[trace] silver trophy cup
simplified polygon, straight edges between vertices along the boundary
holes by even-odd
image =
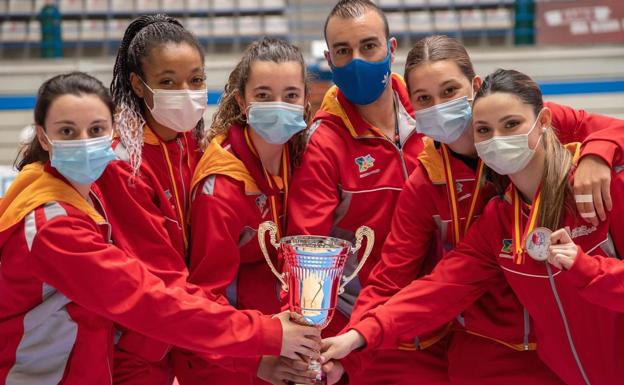
[[[303,322],[307,325],[323,328],[329,324],[334,314],[339,294],[343,292],[346,285],[355,278],[369,256],[374,244],[374,231],[365,225],[358,228],[355,234],[355,248],[351,242],[341,239],[323,236],[303,235],[284,237],[278,242],[276,238],[277,234],[277,227],[275,223],[268,221],[260,224],[258,231],[258,241],[267,263],[282,285],[282,290],[289,292],[289,306],[291,311],[301,315]],[[358,265],[351,275],[343,278],[343,270],[349,255],[357,253],[361,247],[363,237],[367,237],[366,248]],[[284,262],[284,273],[279,273],[270,259],[265,240],[265,234],[268,230],[271,242]],[[320,375],[320,363],[311,361],[310,368],[319,371],[317,382],[322,381]]]

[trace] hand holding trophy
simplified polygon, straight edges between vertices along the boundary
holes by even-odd
[[[258,231],[258,240],[262,251],[271,270],[282,284],[283,290],[289,293],[289,310],[301,316],[297,321],[307,325],[322,328],[328,325],[332,318],[336,307],[338,295],[342,293],[346,285],[355,278],[369,256],[374,244],[374,233],[368,226],[359,227],[355,235],[355,248],[351,242],[336,238],[323,236],[303,235],[284,237],[278,242],[276,238],[277,232],[277,227],[275,223],[268,221],[260,224]],[[360,262],[352,274],[348,277],[343,277],[342,273],[349,255],[360,250],[364,236],[367,238],[366,247]],[[285,262],[283,274],[278,272],[271,261],[266,244],[265,235],[268,230],[271,242]],[[323,384],[320,361],[313,359],[310,363],[310,369],[318,372],[316,383]]]

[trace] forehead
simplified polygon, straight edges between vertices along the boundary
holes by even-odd
[[[76,122],[87,121],[89,122],[96,119],[111,119],[111,114],[108,107],[98,96],[90,94],[80,95],[67,94],[58,97],[51,103],[45,120],[54,121],[61,119],[71,120]]]
[[[495,120],[501,117],[511,114],[516,114],[523,115],[527,117],[534,117],[533,107],[530,105],[525,103],[516,95],[504,92],[497,92],[478,98],[475,102],[473,108],[473,113],[475,120]]]
[[[459,81],[468,80],[456,63],[451,60],[441,60],[432,62],[428,61],[414,67],[409,71],[408,78],[411,87],[415,89],[425,85],[438,85],[449,80],[454,80]]]
[[[370,9],[363,12],[361,15],[354,18],[343,18],[337,15],[333,16],[328,20],[326,32],[327,42],[330,48],[334,44],[340,42],[345,42],[353,44],[357,44],[362,40],[372,37],[376,37],[382,41],[386,40],[384,22],[381,16],[374,10]]]
[[[144,72],[159,72],[164,70],[181,71],[193,70],[199,67],[203,67],[203,59],[197,48],[185,42],[177,43],[170,42],[154,46],[149,52],[147,58],[144,58],[142,62]]]
[[[269,87],[273,89],[281,89],[291,87],[298,87],[302,88],[304,86],[303,71],[300,63],[296,61],[289,61],[277,63],[272,61],[255,61],[251,64],[249,77],[245,88],[250,89],[260,86]]]

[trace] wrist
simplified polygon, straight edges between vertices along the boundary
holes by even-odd
[[[356,350],[359,349],[364,346],[366,341],[365,340],[363,336],[356,330],[352,329],[347,332],[348,336],[349,334],[350,347],[350,351]]]

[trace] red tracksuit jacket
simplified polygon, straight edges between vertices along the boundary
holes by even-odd
[[[22,213],[13,225],[0,232],[1,258],[0,273],[0,336],[0,383],[112,384],[113,322],[165,342],[208,353],[248,356],[279,353],[281,346],[281,327],[278,320],[263,317],[255,312],[242,312],[190,294],[178,287],[168,287],[138,260],[111,244],[111,224],[106,221],[107,213],[95,194],[90,195],[98,212],[91,208],[48,163],[44,171],[37,171],[36,178],[46,178],[38,190],[28,189],[30,182],[22,183],[27,174],[23,172],[14,185],[24,190],[6,193],[15,197],[16,206]],[[52,198],[29,211],[23,201]],[[13,207],[3,201],[4,216]]]
[[[328,335],[336,334],[346,325],[360,288],[366,284],[370,271],[380,258],[382,244],[388,233],[395,203],[409,175],[414,168],[419,154],[423,147],[422,136],[414,131],[413,112],[404,82],[398,75],[393,75],[392,84],[398,108],[400,138],[402,145],[400,149],[377,129],[368,124],[358,113],[355,106],[348,101],[337,87],[331,88],[326,94],[321,108],[315,116],[310,140],[300,167],[295,170],[288,203],[288,235],[300,234],[329,235],[353,241],[355,230],[362,225],[367,225],[375,231],[375,244],[369,259],[356,280],[351,283],[339,300],[339,311],[334,315],[334,320],[326,330]],[[350,260],[346,272],[354,268],[356,261]]]
[[[427,138],[425,148],[419,156],[418,164],[405,186],[403,195],[399,200],[393,220],[392,229],[384,245],[381,261],[376,265],[369,278],[369,284],[362,290],[352,316],[352,323],[360,319],[361,315],[386,301],[415,278],[429,273],[443,253],[452,249],[452,229],[449,199],[446,184],[446,179],[441,151],[435,148],[431,140]],[[621,137],[624,132],[624,121],[604,116],[592,114],[553,103],[545,103],[552,112],[552,124],[558,136],[564,143],[584,140],[590,135],[582,155],[596,155],[601,157],[609,164],[619,159],[612,159],[617,155],[618,143],[613,137]],[[525,316],[517,313],[511,316],[518,321],[488,319],[491,312],[470,308],[463,313],[469,331],[503,341],[520,348],[528,348],[529,327],[525,329]],[[457,184],[456,189],[461,230],[463,231],[470,207],[476,172],[451,153],[449,160]],[[501,292],[485,295],[481,304],[489,304],[494,308],[503,309],[516,303],[514,294]],[[477,217],[494,192],[489,184],[481,192],[474,211]],[[506,332],[492,334],[491,330],[515,323],[518,328],[512,339]],[[474,310],[481,314],[471,314]],[[422,201],[432,203],[423,205]],[[495,297],[487,299],[488,295]]]
[[[267,264],[257,241],[257,230],[260,223],[269,220],[274,221],[272,202],[276,203],[275,212],[279,213],[281,222],[283,190],[270,187],[265,178],[261,162],[247,144],[242,127],[237,125],[230,128],[227,138],[219,137],[212,142],[199,163],[192,184],[193,196],[191,214],[192,236],[190,262],[190,281],[209,293],[218,296],[221,303],[230,304],[239,309],[254,309],[266,314],[280,313],[280,285]],[[177,377],[182,385],[210,381],[226,384],[265,383],[256,378],[257,364],[245,370],[239,367],[239,373],[231,373],[187,352],[174,356]],[[277,267],[276,253],[273,247],[267,242],[273,261]]]
[[[624,374],[624,350],[617,341],[621,341],[624,319],[613,295],[617,288],[618,271],[623,271],[621,261],[610,257],[623,247],[621,232],[624,206],[618,199],[624,192],[624,174],[617,174],[612,183],[613,209],[607,222],[601,223],[597,228],[589,225],[579,217],[567,215],[563,221],[576,243],[591,253],[591,257],[581,253],[571,271],[559,271],[547,263],[534,261],[527,256],[523,264],[515,264],[510,251],[513,212],[507,197],[498,197],[489,202],[482,215],[456,249],[446,254],[430,275],[414,281],[395,295],[385,305],[367,313],[354,328],[364,335],[370,349],[396,346],[404,333],[420,333],[447,321],[488,291],[503,290],[507,284],[533,317],[539,357],[561,378],[569,385],[586,384],[573,354],[578,354],[580,363],[591,384],[614,384],[619,382]],[[570,330],[571,340],[566,336],[566,326]],[[548,279],[550,270],[555,280]],[[487,332],[497,332],[494,327]]]
[[[109,210],[109,220],[112,225],[112,237],[118,247],[138,257],[150,270],[169,285],[185,285],[187,278],[185,240],[188,236],[186,217],[189,205],[188,200],[191,176],[201,154],[192,133],[179,134],[174,140],[164,142],[149,127],[145,126],[144,144],[142,151],[142,161],[138,175],[134,178],[128,159],[128,154],[122,143],[115,143],[115,151],[119,159],[111,163],[97,182],[102,198]],[[155,362],[164,358],[171,347],[159,341],[150,340],[141,335],[130,330],[124,330],[117,346],[129,355],[135,355],[150,362]],[[201,289],[193,293],[200,296]]]

